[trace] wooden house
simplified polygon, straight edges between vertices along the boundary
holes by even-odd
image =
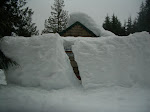
[[[59,36],[65,37],[69,36],[78,37],[97,37],[93,32],[86,27],[81,23],[77,21],[78,22],[76,22],[66,29],[59,33],[61,35]]]

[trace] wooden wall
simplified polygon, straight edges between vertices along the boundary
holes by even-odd
[[[91,34],[82,27],[81,25],[77,24],[74,26],[62,35],[62,36],[66,37],[67,36],[72,36],[76,37],[80,36],[83,37],[93,37],[93,35]]]

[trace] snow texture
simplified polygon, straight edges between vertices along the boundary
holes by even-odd
[[[149,112],[150,110],[150,90],[143,88],[136,88],[114,87],[97,89],[93,89],[86,91],[79,88],[80,89],[75,89],[70,88],[55,90],[48,91],[36,88],[32,88],[15,86],[6,86],[4,87],[0,87],[0,112]]]
[[[75,13],[70,14],[70,17],[68,23],[68,27],[72,25],[73,24],[78,21],[79,22],[81,23],[94,33],[96,35],[100,37],[101,36],[107,37],[105,36],[111,36],[116,35],[111,32],[106,30],[105,30],[100,26],[96,24],[94,20],[86,14],[84,13],[79,12],[75,12]]]
[[[68,51],[72,50],[72,47],[76,41],[84,40],[82,41],[86,40],[85,41],[89,39],[96,39],[98,38],[86,37],[87,38],[79,37],[62,37],[63,41],[63,46],[64,44],[65,51]]]
[[[89,38],[87,40],[79,39],[74,44],[72,49],[75,56],[75,59],[78,65],[79,71],[81,76],[82,82],[83,87],[88,88],[92,87],[113,86],[119,86],[128,87],[132,86],[137,85],[144,87],[150,87],[150,56],[150,37],[149,33],[145,32],[141,32],[143,33],[137,33],[127,36],[121,37],[115,36],[95,39]]]
[[[2,50],[6,56],[10,57],[11,58],[19,64],[19,66],[14,66],[10,68],[10,69],[6,71],[6,79],[8,84],[15,84],[23,86],[35,87],[39,87],[47,89],[59,89],[72,86],[72,87],[78,85],[79,83],[73,72],[72,68],[70,64],[70,61],[64,50],[62,38],[57,34],[47,34],[45,35],[32,37],[28,38],[22,37],[5,37],[2,42],[1,45]]]

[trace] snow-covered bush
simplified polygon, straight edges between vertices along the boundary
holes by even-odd
[[[11,67],[7,72],[6,70],[6,79],[8,84],[15,84],[25,86],[40,87],[48,89],[57,89],[66,87],[70,86],[74,86],[78,84],[78,81],[74,74],[72,69],[70,63],[69,59],[64,50],[62,38],[57,34],[46,34],[48,35],[37,36],[29,38],[21,37],[5,37],[1,44],[2,51],[3,51],[5,55],[11,58],[19,64],[19,66],[15,66]]]
[[[82,85],[86,88],[100,86],[110,86],[114,85],[121,86],[125,86],[129,87],[134,85],[137,84],[141,86],[149,86],[150,88],[150,80],[149,82],[150,76],[150,37],[149,33],[145,32],[141,32],[143,33],[136,33],[129,36],[123,37],[114,36],[105,38],[91,39],[84,40],[82,39],[78,39],[73,46],[73,51],[75,56],[75,60],[77,61],[82,81]]]

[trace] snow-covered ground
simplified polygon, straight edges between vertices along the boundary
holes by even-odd
[[[0,112],[149,112],[150,110],[150,90],[142,88],[138,88],[134,87],[130,88],[120,87],[119,86],[113,87],[85,90],[81,88],[76,89],[70,88],[55,90],[48,91],[40,89],[34,88],[14,86],[8,86],[4,87],[0,87]]]
[[[1,48],[5,55],[16,61],[20,66],[10,68],[9,70],[5,71],[8,84],[8,86],[0,85],[0,112],[150,112],[150,64],[150,35],[146,32],[142,32],[123,37],[113,36],[109,37],[93,38],[63,38],[56,34],[43,35],[38,37],[25,38],[23,37],[5,37],[1,44]],[[71,67],[68,57],[65,53],[63,46],[66,48],[72,48],[77,62],[82,80],[81,84],[75,76]]]

